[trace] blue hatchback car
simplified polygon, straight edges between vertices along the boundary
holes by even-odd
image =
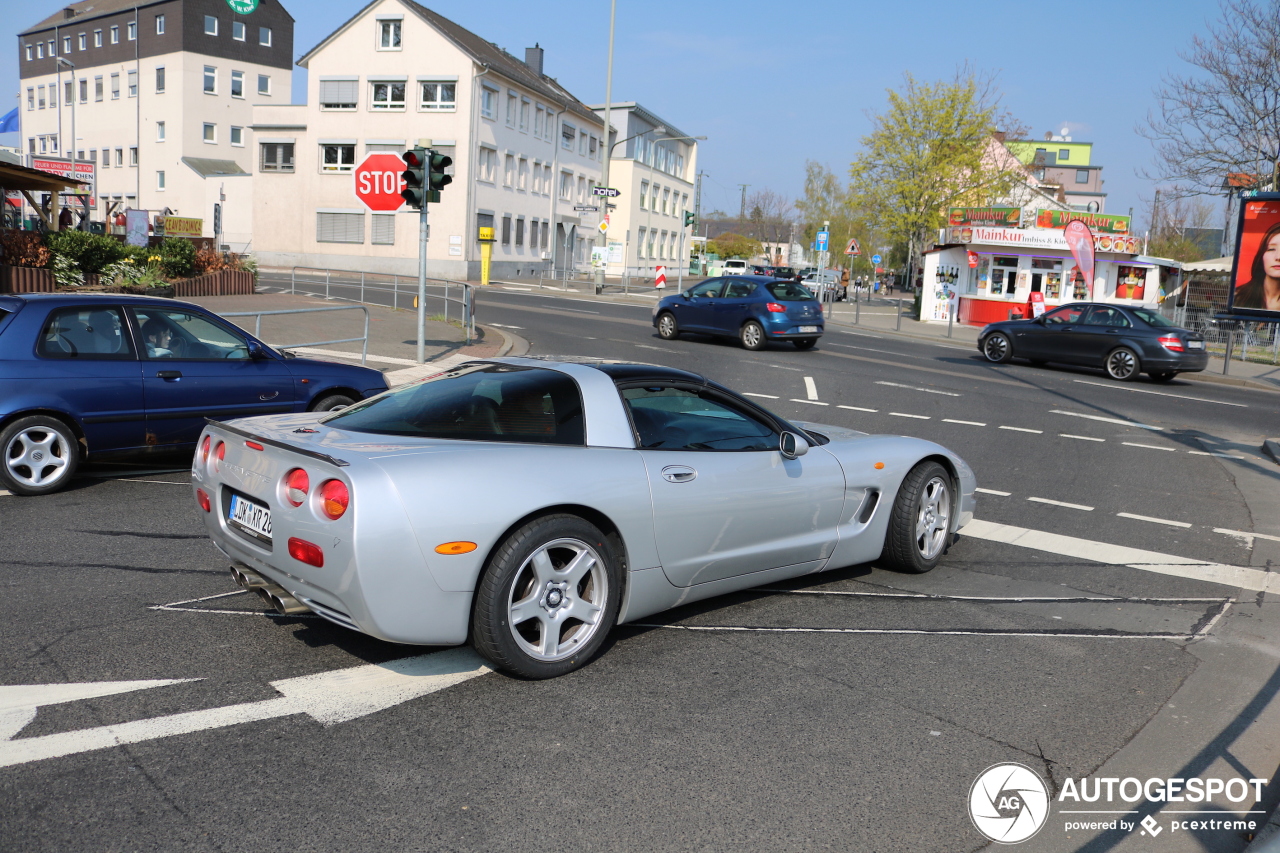
[[[295,357],[274,350],[234,325],[199,306],[169,299],[101,294],[56,294],[0,295],[0,487],[21,495],[47,494],[67,484],[80,461],[105,455],[192,449],[208,417],[218,419],[340,408],[387,389],[382,373],[369,368]]]
[[[812,292],[798,282],[761,276],[733,276],[706,280],[681,293],[661,299],[653,310],[653,324],[662,338],[672,340],[684,331],[738,338],[747,350],[760,350],[771,340],[792,341],[798,349],[810,349],[824,332],[823,308]]]

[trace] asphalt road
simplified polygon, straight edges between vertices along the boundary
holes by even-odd
[[[1055,785],[1128,760],[1152,774],[1221,769],[1220,752],[1268,779],[1255,734],[1270,724],[1276,632],[1273,598],[1124,558],[1121,547],[1247,568],[1257,556],[1236,532],[1254,533],[1277,470],[1257,452],[1258,437],[1280,422],[1280,395],[1192,383],[1116,385],[1091,372],[988,365],[966,349],[833,329],[812,352],[779,345],[757,354],[705,338],[658,340],[646,308],[508,292],[485,294],[482,317],[528,339],[534,353],[637,359],[700,371],[790,418],[931,438],[957,450],[974,466],[983,489],[978,517],[991,526],[1016,527],[1096,543],[1095,560],[966,535],[928,576],[905,576],[865,565],[694,605],[617,629],[603,658],[571,676],[536,684],[489,673],[367,715],[326,725],[300,713],[221,724],[84,752],[84,731],[119,725],[106,739],[128,740],[128,723],[173,715],[214,720],[219,709],[278,700],[273,682],[419,655],[428,650],[377,642],[313,618],[273,616],[231,583],[223,556],[206,540],[182,472],[83,478],[67,491],[37,500],[1,497],[0,683],[10,686],[191,679],[103,696],[42,702],[36,714],[0,685],[0,802],[5,849],[18,850],[505,850],[974,850],[987,846],[964,808],[976,774],[1002,760],[1027,764]],[[1073,835],[1050,823],[1024,850],[1242,850],[1241,833],[1194,835],[1195,848],[1167,833],[1154,848],[1135,835]],[[61,735],[74,749],[57,757],[27,760],[13,744]]]

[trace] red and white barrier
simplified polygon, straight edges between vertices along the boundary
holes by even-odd
[[[665,266],[658,266],[656,269],[655,285],[656,289],[666,289],[666,277]]]

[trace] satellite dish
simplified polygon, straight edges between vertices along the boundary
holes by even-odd
[[[1065,137],[1069,132],[1069,128],[1067,127],[1063,127],[1061,131],[1061,135]]]

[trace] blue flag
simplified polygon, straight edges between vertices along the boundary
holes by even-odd
[[[18,109],[16,107],[0,118],[0,133],[15,132],[19,130]]]

